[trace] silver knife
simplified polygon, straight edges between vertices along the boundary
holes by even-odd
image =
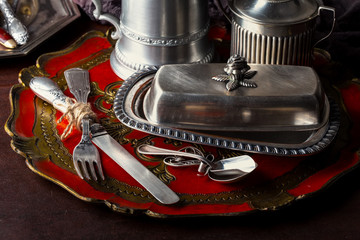
[[[151,194],[160,202],[163,204],[173,204],[179,201],[178,195],[174,192],[164,183],[159,179],[148,169],[143,165],[115,140],[112,138],[100,124],[96,123],[91,125],[92,141],[130,175],[144,187]],[[30,81],[29,85],[32,90],[38,97],[51,104],[57,109],[63,113],[67,110],[68,106],[71,102],[67,96],[65,96],[56,83],[50,79],[45,77],[35,77]]]

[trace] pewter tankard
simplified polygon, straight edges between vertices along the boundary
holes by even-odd
[[[112,33],[112,37],[117,40],[114,50],[111,55],[110,62],[113,70],[120,78],[126,78],[136,71],[142,69],[153,66],[160,66],[166,64],[189,63],[206,63],[212,60],[214,52],[213,47],[207,37],[209,26],[208,4],[207,0],[123,0],[121,3],[121,14],[119,19],[111,15],[102,13],[100,0],[92,0],[96,7],[94,14],[95,18],[108,21],[115,26],[116,31]]]
[[[231,12],[231,16],[227,16],[231,21],[232,26],[231,35],[231,54],[238,54],[244,57],[250,63],[270,64],[301,65],[310,66],[312,63],[312,55],[314,47],[318,42],[328,37],[332,32],[335,22],[335,12],[334,8],[323,6],[320,0],[228,0],[229,6]],[[317,42],[314,42],[314,36],[316,20],[323,10],[332,12],[333,18],[333,23],[329,34]]]

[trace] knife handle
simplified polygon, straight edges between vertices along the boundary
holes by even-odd
[[[56,109],[64,113],[65,112],[67,111],[68,107],[72,105],[72,99],[64,95],[64,94],[56,83],[50,79],[45,77],[33,77],[30,82],[29,85],[32,91],[39,97],[43,100],[51,104]]]

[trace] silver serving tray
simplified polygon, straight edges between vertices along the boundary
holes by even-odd
[[[143,108],[144,98],[152,84],[157,68],[154,68],[137,72],[128,78],[121,86],[116,95],[114,102],[114,111],[116,116],[120,122],[129,127],[147,133],[164,137],[193,143],[249,152],[273,155],[290,156],[296,156],[311,155],[321,151],[331,144],[337,133],[340,125],[340,113],[337,105],[331,100],[329,105],[330,111],[328,122],[320,128],[315,130],[293,131],[248,131],[216,131],[192,130],[168,127],[156,126],[150,123],[145,117]]]
[[[25,45],[19,46],[14,49],[8,49],[0,45],[0,58],[18,57],[26,55],[36,47],[57,32],[79,17],[80,17],[80,13],[76,4],[71,1],[73,0],[19,0],[18,7],[15,12],[17,16],[27,28],[29,35],[29,40]],[[4,29],[6,29],[6,25],[1,15],[1,24]]]

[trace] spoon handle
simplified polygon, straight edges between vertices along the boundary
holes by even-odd
[[[187,160],[181,157],[171,156],[167,157],[166,156],[163,160],[166,165],[174,167],[181,167],[196,166],[200,164],[201,162],[200,160],[196,159],[191,159]]]
[[[142,154],[151,155],[164,155],[168,156],[169,155],[186,157],[193,158],[203,161],[203,160],[207,162],[207,161],[204,156],[202,156],[197,154],[179,151],[166,149],[156,147],[151,145],[144,144],[138,147],[138,152]]]
[[[191,160],[187,160],[180,158],[166,158],[164,159],[164,163],[170,166],[174,166],[179,167],[188,166],[199,165],[198,172],[201,173],[205,173],[209,167],[212,168],[213,163],[206,158],[202,154],[198,149],[190,147],[190,149],[194,151],[195,153],[184,152],[180,150],[180,151],[171,150],[167,149],[159,148],[151,145],[145,144],[144,144],[138,147],[138,151],[140,154],[151,155],[156,155],[173,156],[193,158],[195,158]]]

